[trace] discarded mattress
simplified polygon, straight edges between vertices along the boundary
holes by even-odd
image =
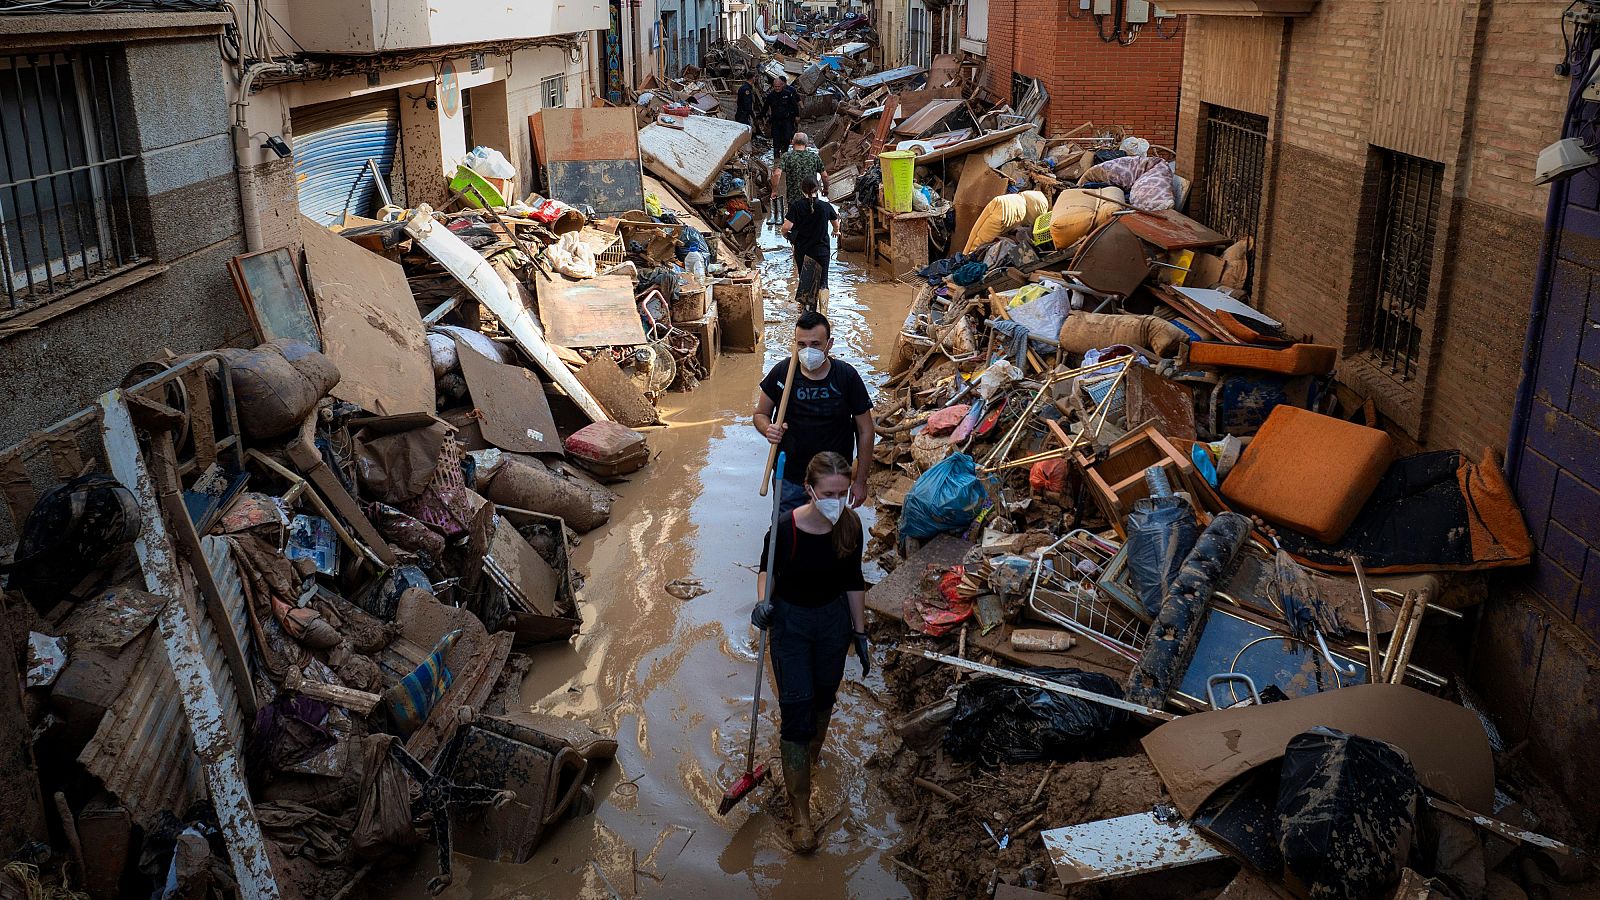
[[[1283,347],[1228,343],[1211,341],[1193,341],[1190,346],[1189,363],[1196,366],[1246,369],[1292,376],[1329,374],[1333,371],[1337,357],[1337,348],[1327,345],[1298,343]]]
[[[645,168],[692,199],[709,191],[724,168],[740,148],[751,139],[750,127],[735,121],[707,116],[688,116],[680,119],[681,129],[653,123],[638,131],[640,151]]]
[[[1003,194],[990,200],[974,225],[962,253],[968,254],[1024,223],[1030,223],[1050,209],[1049,202],[1040,191],[1026,191],[1018,194]]]
[[[1110,221],[1112,214],[1121,208],[1126,199],[1124,192],[1115,186],[1095,190],[1075,189],[1064,190],[1057,198],[1051,213],[1049,230],[1053,244],[1058,250],[1070,247],[1094,230]]]
[[[1393,442],[1385,432],[1286,405],[1277,406],[1221,486],[1222,495],[1233,505],[1325,543],[1337,542],[1360,513],[1394,458]]]
[[[1290,532],[1279,533],[1284,548],[1304,564],[1328,571],[1348,571],[1350,555],[1360,555],[1368,573],[1482,569],[1524,565],[1531,559],[1532,544],[1522,514],[1490,449],[1476,462],[1458,451],[1436,451],[1402,458],[1389,467],[1338,543],[1324,543]]]

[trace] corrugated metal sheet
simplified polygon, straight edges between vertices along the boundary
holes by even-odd
[[[160,638],[141,661],[143,673],[134,690],[126,690],[91,742],[94,765],[110,772],[131,812],[143,823],[165,808],[184,813],[187,798],[206,795],[217,815],[242,897],[275,900],[280,894],[267,852],[265,838],[251,803],[240,754],[244,731],[229,671],[207,617],[192,610],[187,599],[194,596],[193,584],[181,569],[171,539],[158,515],[151,515],[134,545],[149,593],[171,598],[156,620]],[[99,398],[101,435],[112,474],[132,492],[141,509],[154,512],[159,504],[122,391],[112,391]],[[108,732],[107,722],[126,726]]]
[[[301,213],[323,225],[338,224],[346,212],[367,217],[376,213],[382,202],[376,183],[365,163],[372,158],[388,184],[398,156],[400,119],[396,94],[359,97],[292,110],[294,165]]]

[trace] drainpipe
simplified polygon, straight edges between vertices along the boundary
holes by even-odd
[[[258,215],[259,197],[248,161],[251,153],[250,136],[245,115],[254,81],[262,74],[290,73],[296,69],[295,63],[281,62],[247,64],[240,80],[239,98],[235,103],[235,119],[230,129],[235,160],[235,172],[244,234],[247,251],[253,252],[264,249]]]

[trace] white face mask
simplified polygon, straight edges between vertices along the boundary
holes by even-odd
[[[814,503],[818,511],[831,523],[836,523],[841,516],[844,508],[844,500],[840,498],[816,498]]]
[[[827,355],[823,350],[812,347],[806,347],[799,350],[798,360],[802,368],[807,371],[815,371],[821,368],[826,363]]]

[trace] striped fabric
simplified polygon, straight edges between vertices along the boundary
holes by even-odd
[[[444,658],[462,633],[459,629],[445,635],[440,639],[427,659],[414,670],[385,692],[384,697],[385,708],[393,725],[399,734],[408,738],[425,722],[433,705],[440,699],[453,680],[453,673],[445,666]]]

